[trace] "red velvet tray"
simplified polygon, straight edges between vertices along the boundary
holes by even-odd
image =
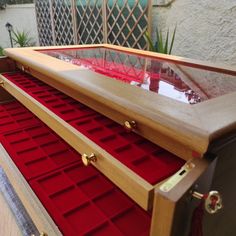
[[[155,184],[168,177],[177,171],[184,163],[182,160],[165,150],[136,134],[134,133],[127,133],[122,126],[103,116],[99,114],[95,115],[95,116],[74,121],[70,122],[69,123],[78,130],[96,143],[107,151],[113,156],[132,170],[150,183]]]
[[[39,124],[40,120],[29,111],[22,105],[18,102],[17,101],[13,101],[13,102],[2,104],[0,104],[0,133],[7,132],[5,131],[13,130],[24,127]]]
[[[151,218],[150,214],[141,209],[139,206],[122,192],[92,166],[84,167],[80,159],[81,155],[74,150],[49,128],[45,125],[23,106],[14,100],[13,102],[0,105],[0,114],[11,115],[13,112],[16,120],[21,119],[22,114],[27,114],[27,117],[35,120],[35,124],[19,123],[16,127],[10,123],[4,123],[4,129],[0,136],[0,140],[14,162],[28,182],[61,231],[66,236],[95,235],[111,236],[109,235],[148,235],[149,233]],[[21,112],[16,113],[17,107]],[[0,128],[3,128],[2,124]]]
[[[88,116],[92,114],[96,114],[96,112],[83,104],[78,102],[50,86],[35,78],[27,74],[20,72],[7,73],[3,75],[13,82],[20,88],[28,93],[33,97],[52,111],[63,119],[67,121]]]
[[[134,133],[126,133],[122,126],[96,112],[75,100],[35,78],[22,72],[15,72],[2,74],[8,79],[56,114],[74,127],[79,131],[91,139],[124,164],[151,184],[155,184],[159,182],[178,171],[183,164],[184,166],[184,161],[174,155]]]
[[[1,141],[3,145],[21,172],[27,180],[34,178],[57,169],[77,161],[82,157],[63,140],[50,129],[41,122],[40,124],[34,126],[6,132],[2,136]]]
[[[85,235],[94,235],[111,236],[125,235],[129,236],[134,235],[149,235],[151,217],[149,213],[145,212],[116,187],[110,181],[97,171],[94,167],[90,166],[86,169],[81,162],[66,167],[39,178],[33,180],[29,182],[32,188],[48,211],[53,217],[56,223],[64,235],[72,236]]]

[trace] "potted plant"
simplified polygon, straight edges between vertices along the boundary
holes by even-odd
[[[34,46],[35,44],[35,43],[31,37],[29,36],[29,32],[27,32],[23,31],[21,32],[17,30],[15,31],[13,31],[13,37],[12,37],[14,44],[18,46],[19,47],[23,47]]]
[[[4,56],[3,49],[0,45],[0,57],[3,56]]]

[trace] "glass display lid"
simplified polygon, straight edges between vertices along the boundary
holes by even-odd
[[[233,76],[224,74],[180,65],[149,57],[107,48],[84,48],[82,49],[62,49],[40,50],[40,52],[75,65],[76,65],[120,81],[127,83],[158,94],[163,95],[178,101],[190,104],[194,104],[229,93],[236,91],[236,81]]]
[[[19,69],[36,77],[102,114],[121,124],[131,132],[135,132],[170,151],[184,159],[188,160],[194,157],[203,157],[208,150],[213,141],[222,137],[226,134],[236,131],[236,110],[234,105],[236,101],[236,68],[228,66],[174,56],[104,44],[97,45],[86,45],[20,48],[5,49],[6,55],[15,61]]]

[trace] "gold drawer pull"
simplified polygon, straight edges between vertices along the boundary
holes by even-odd
[[[45,232],[41,232],[40,235],[41,236],[48,236]]]
[[[24,73],[30,73],[30,68],[27,66],[23,66],[22,64],[21,69]]]
[[[93,153],[92,152],[90,156],[86,155],[88,154],[83,154],[82,157],[82,161],[85,166],[91,165],[89,164],[92,162],[96,162],[97,160],[97,158],[95,154]]]
[[[48,236],[48,234],[44,232],[40,232],[39,236]],[[35,236],[35,234],[31,234],[31,236]]]
[[[192,191],[192,196],[195,198],[202,200],[204,200],[204,207],[206,211],[210,214],[214,214],[221,210],[223,206],[222,202],[222,198],[218,191],[210,191],[210,192],[206,194],[202,194],[195,191],[193,193]]]
[[[124,124],[124,128],[129,132],[133,131],[137,126],[136,122],[134,121],[125,121]]]

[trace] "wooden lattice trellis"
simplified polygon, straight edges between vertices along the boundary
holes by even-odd
[[[53,35],[51,13],[51,4],[50,0],[37,0],[39,1],[35,1],[36,13],[37,21],[37,25],[39,37],[39,41],[40,45],[53,45],[55,41],[54,40]]]
[[[142,49],[146,48],[146,41],[144,37],[144,34],[147,29],[148,23],[148,6],[149,6],[147,1],[132,1],[126,0],[122,1],[116,0],[108,0],[106,5],[107,13],[107,37],[108,43],[131,47],[141,48]]]
[[[71,0],[53,0],[52,3],[53,21],[54,29],[55,41],[55,45],[69,45],[74,44],[73,30],[71,8],[72,10],[71,4]]]
[[[103,1],[100,0],[88,1],[85,5],[85,1],[83,1],[79,0],[78,2],[77,0],[76,10],[77,22],[76,33],[78,41],[76,43],[80,44],[104,43],[104,38],[103,31],[104,33],[103,24]]]
[[[145,31],[150,31],[150,20],[151,0],[144,0],[140,1],[134,0],[91,0],[87,1],[83,0],[36,0],[36,11],[40,45],[53,45],[83,44],[104,43],[108,43],[142,49],[146,49],[147,45],[144,35]]]

